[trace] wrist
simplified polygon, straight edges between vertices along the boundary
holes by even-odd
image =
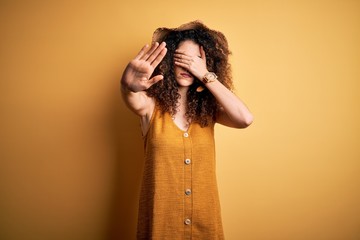
[[[217,76],[214,72],[208,72],[204,74],[201,80],[202,80],[203,83],[206,84],[216,81],[218,77]]]

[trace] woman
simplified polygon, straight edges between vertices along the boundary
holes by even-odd
[[[214,123],[236,128],[245,128],[251,124],[254,118],[242,101],[232,93],[232,83],[228,59],[229,51],[226,39],[222,33],[210,29],[197,20],[174,29],[160,28],[156,30],[153,36],[153,42],[151,46],[145,45],[134,59],[129,63],[124,72],[121,82],[122,95],[128,107],[140,117],[145,150],[145,165],[139,205],[138,226],[137,235],[138,239],[224,239],[215,171]]]

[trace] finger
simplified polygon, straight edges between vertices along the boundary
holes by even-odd
[[[206,56],[203,46],[201,46],[200,49],[201,58],[206,60]]]
[[[180,65],[180,63],[187,66],[189,69],[190,65],[190,62],[185,60],[179,59],[174,59],[174,63],[179,63]]]
[[[150,63],[154,61],[154,60],[161,52],[164,48],[165,48],[166,44],[165,42],[162,42],[149,57],[148,60]]]
[[[146,61],[149,57],[155,50],[158,46],[159,44],[160,43],[157,42],[153,43],[151,48],[141,57],[141,60],[145,60]]]
[[[175,58],[187,60],[191,60],[193,58],[184,54],[176,54],[175,52],[174,56]]]
[[[151,66],[155,68],[162,60],[166,54],[167,52],[167,48],[163,48],[161,51],[154,60],[151,64]]]
[[[174,58],[174,62],[179,62],[187,65],[190,66],[194,61],[192,58],[188,59],[181,58],[175,57]]]
[[[148,48],[149,46],[147,43],[140,51],[135,58],[135,59],[139,60],[144,54]]]
[[[182,67],[187,70],[189,69],[189,65],[185,63],[175,60],[174,64],[175,62],[175,65]]]
[[[158,75],[156,76],[155,76],[148,81],[148,87],[149,87],[158,82],[161,80],[163,80],[163,75]]]

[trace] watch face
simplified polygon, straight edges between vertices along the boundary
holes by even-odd
[[[210,72],[206,74],[203,79],[204,81],[204,82],[208,83],[214,81],[216,78],[217,80],[217,77],[215,73],[211,72]]]
[[[210,80],[214,80],[215,78],[214,74],[209,74],[208,79]]]

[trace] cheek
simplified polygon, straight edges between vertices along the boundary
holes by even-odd
[[[175,75],[179,75],[177,74],[180,73],[181,69],[180,67],[174,65],[174,69]]]

